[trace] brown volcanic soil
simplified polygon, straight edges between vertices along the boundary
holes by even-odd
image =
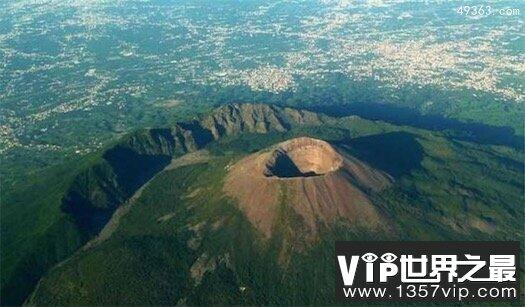
[[[354,226],[374,231],[387,228],[389,224],[387,220],[370,200],[370,194],[381,190],[390,185],[392,181],[391,177],[385,173],[374,169],[353,157],[335,149],[328,142],[306,137],[301,137],[277,144],[269,149],[251,155],[239,161],[230,168],[224,188],[227,194],[237,199],[239,208],[244,212],[253,225],[267,237],[271,237],[278,216],[280,204],[289,206],[301,217],[307,236],[316,235],[320,223],[328,226],[339,219],[345,221]]]

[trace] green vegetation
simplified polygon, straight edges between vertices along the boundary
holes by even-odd
[[[103,150],[97,153],[88,155],[76,161],[34,173],[3,195],[1,206],[2,256],[1,296],[2,304],[20,304],[27,297],[43,274],[53,266],[71,255],[91,237],[100,231],[117,207],[171,160],[171,156],[181,154],[179,149],[162,147],[158,130],[147,130],[134,133],[123,138],[120,142],[110,144]]]
[[[1,212],[1,246],[1,259],[2,273],[1,277],[2,293],[2,305],[20,303],[23,298],[29,294],[40,277],[50,268],[58,262],[69,256],[86,241],[87,236],[78,229],[69,216],[60,210],[61,201],[64,193],[71,184],[77,171],[99,159],[93,156],[89,156],[78,163],[61,165],[30,175],[24,182],[18,183],[15,189],[3,194]]]

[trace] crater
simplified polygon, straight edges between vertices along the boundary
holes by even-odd
[[[305,137],[301,137],[280,144],[272,153],[266,163],[264,174],[267,177],[287,178],[306,177],[321,176],[335,171],[342,167],[343,163],[343,159],[329,143],[321,140]]]

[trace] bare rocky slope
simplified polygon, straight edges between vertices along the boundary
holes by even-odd
[[[324,141],[307,137],[300,137],[274,145],[270,148],[246,157],[232,166],[229,171],[224,188],[227,194],[237,199],[240,208],[255,227],[267,237],[271,237],[279,210],[279,206],[284,203],[293,209],[304,225],[300,232],[310,238],[315,238],[320,222],[326,226],[340,219],[352,225],[372,231],[384,230],[388,227],[389,221],[372,202],[369,195],[382,190],[391,184],[392,178],[387,174],[372,167]]]

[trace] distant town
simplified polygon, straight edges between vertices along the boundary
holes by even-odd
[[[3,2],[0,6],[0,19],[7,20],[0,33],[0,154],[8,155],[18,148],[40,151],[67,151],[81,155],[101,146],[104,135],[114,135],[133,128],[160,104],[175,109],[184,107],[186,95],[207,97],[210,89],[216,92],[227,88],[243,87],[254,92],[265,92],[271,94],[292,93],[306,80],[314,84],[330,75],[339,74],[356,83],[372,80],[382,88],[389,89],[436,87],[451,91],[471,90],[473,94],[486,92],[500,102],[522,104],[525,99],[524,78],[525,60],[519,46],[523,44],[523,21],[517,16],[459,16],[452,5],[438,1],[412,6],[410,10],[400,1],[336,1],[302,2],[276,1],[271,4],[252,2],[242,7],[227,3],[196,4],[189,0],[161,5],[147,1],[108,2],[86,1],[24,0]],[[81,140],[64,134],[67,124],[85,132]],[[176,105],[161,102],[178,100]]]

